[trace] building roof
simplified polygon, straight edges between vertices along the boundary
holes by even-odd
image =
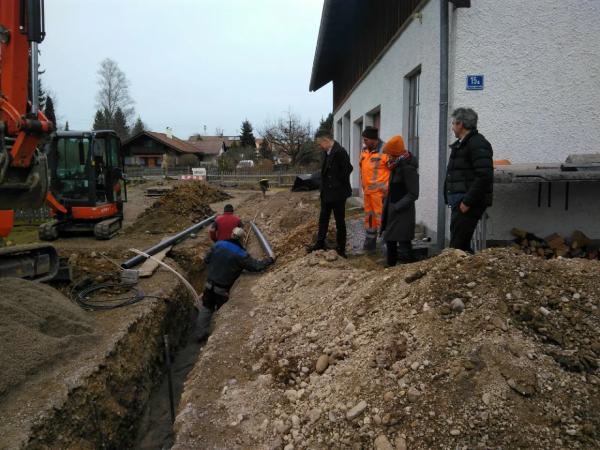
[[[123,146],[127,146],[142,136],[145,135],[156,141],[160,142],[178,153],[189,153],[196,154],[201,153],[200,150],[189,142],[178,138],[174,136],[169,137],[164,133],[148,131],[144,131],[124,141]]]
[[[316,91],[322,87],[334,78],[336,62],[340,47],[343,43],[344,38],[352,21],[352,17],[358,2],[357,0],[324,0],[319,32],[317,42],[313,63],[312,72],[309,88],[310,91]]]
[[[218,155],[221,151],[224,145],[228,147],[232,145],[234,141],[239,141],[239,136],[201,136],[200,138],[194,137],[195,138],[190,138],[187,142],[196,148],[200,152],[204,154],[211,155]]]

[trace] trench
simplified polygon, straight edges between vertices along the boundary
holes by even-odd
[[[165,370],[162,379],[152,391],[142,415],[133,449],[138,450],[145,450],[170,449],[174,443],[173,424],[171,418],[171,409],[168,378]],[[197,341],[197,336],[199,331],[196,327],[197,312],[195,309],[190,315],[190,325],[186,334],[182,337],[182,345],[172,357],[171,365],[173,398],[175,413],[184,388],[185,382],[189,373],[194,367],[203,344]],[[200,294],[205,278],[203,269],[188,274],[188,279],[196,291]]]
[[[194,338],[195,319],[197,312],[190,295],[180,282],[170,282],[164,300],[159,300],[138,319],[131,324],[95,371],[69,393],[65,403],[52,411],[46,419],[38,423],[32,428],[25,448],[32,449],[137,449],[155,449],[170,448],[173,440],[163,336],[168,335],[171,351],[175,411],[188,373],[193,368],[201,346]],[[204,266],[189,273],[177,269],[199,290],[204,280]]]

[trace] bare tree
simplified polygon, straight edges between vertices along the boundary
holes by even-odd
[[[319,153],[312,139],[312,130],[309,122],[302,123],[300,118],[289,111],[285,117],[278,119],[276,123],[267,124],[261,134],[265,140],[269,143],[274,153],[287,155],[290,159],[291,165],[296,165],[309,164],[318,161]]]
[[[134,102],[129,93],[129,87],[130,83],[125,74],[114,60],[107,58],[100,63],[100,67],[97,73],[99,77],[98,81],[99,89],[96,98],[98,110],[102,110],[110,121],[115,115],[119,107],[128,121],[134,114]]]

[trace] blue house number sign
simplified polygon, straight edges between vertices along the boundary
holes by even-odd
[[[466,89],[469,90],[483,90],[484,88],[484,75],[467,75]]]

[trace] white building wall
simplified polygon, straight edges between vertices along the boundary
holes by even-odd
[[[570,153],[600,153],[600,0],[538,0],[525,2],[521,0],[476,0],[469,9],[458,9],[451,14],[450,93],[450,110],[460,106],[472,107],[479,114],[479,129],[493,145],[495,159],[508,159],[515,163],[563,162]],[[547,186],[543,186],[543,206],[537,207],[537,185],[495,185],[494,205],[489,211],[488,238],[492,240],[511,240],[510,229],[514,226],[524,228],[543,237],[554,232],[569,236],[574,229],[580,229],[596,239],[600,238],[600,207],[597,200],[600,187],[591,183],[579,184],[571,183],[569,211],[564,210],[564,183],[553,183],[552,207],[548,207],[546,202]],[[483,74],[486,82],[482,91],[466,91],[466,75]]]
[[[509,159],[514,163],[561,162],[571,153],[600,153],[600,0],[540,0],[525,2],[521,0],[474,0],[471,8],[450,9],[450,49],[449,110],[462,106],[473,107],[479,113],[479,129],[493,145],[495,159]],[[380,134],[384,141],[396,133],[405,134],[405,76],[421,65],[420,110],[420,177],[421,194],[417,204],[417,221],[425,224],[434,240],[437,221],[439,78],[439,3],[430,0],[422,10],[422,19],[415,18],[335,113],[336,137],[350,153],[353,166],[352,186],[358,188],[358,165],[361,143],[357,122],[368,126],[373,122],[369,114],[380,108],[381,118]],[[537,188],[533,186],[496,186],[495,206],[489,210],[488,237],[494,240],[510,239],[510,227],[521,226],[543,235],[551,230],[566,234],[577,228],[599,239],[600,231],[597,218],[600,211],[593,199],[598,190],[587,184],[571,188],[571,204],[568,212],[561,205],[562,185],[555,188],[556,200],[551,208],[537,208]],[[485,84],[483,91],[466,91],[466,75],[484,74]],[[454,139],[449,126],[449,143]],[[515,197],[524,200],[515,204]]]
[[[600,153],[600,1],[596,0],[477,0],[472,2],[472,7],[458,9],[452,14],[451,57],[451,88],[450,109],[460,106],[472,107],[478,112],[480,120],[479,129],[493,145],[495,159],[510,159],[513,163],[544,162],[561,162],[571,153]],[[483,74],[485,78],[484,91],[466,91],[466,77],[470,74]]]
[[[353,127],[362,119],[363,127],[372,123],[369,114],[380,108],[381,117],[380,136],[385,140],[396,134],[404,134],[405,86],[405,76],[410,74],[415,68],[421,66],[420,107],[420,143],[419,168],[421,192],[416,205],[417,221],[425,224],[430,231],[430,235],[434,238],[437,220],[438,140],[439,88],[439,8],[437,2],[433,1],[427,3],[423,9],[421,19],[414,18],[373,69],[354,90],[351,95],[335,113],[334,124],[350,111],[350,121],[343,121],[342,129],[346,125]],[[352,177],[352,186],[358,189],[358,162],[362,144],[359,132],[350,130],[348,136],[344,130],[339,137],[339,128],[336,128],[336,140],[344,142],[350,136],[349,145],[345,146],[350,153],[355,172]]]

